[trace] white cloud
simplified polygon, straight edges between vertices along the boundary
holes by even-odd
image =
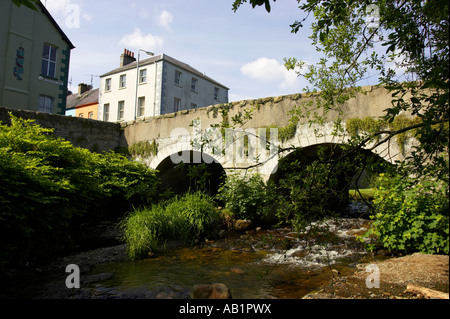
[[[85,20],[89,21],[93,21],[94,16],[87,13],[83,13],[82,16]]]
[[[279,89],[298,89],[299,85],[299,81],[296,71],[288,71],[283,64],[279,63],[276,59],[271,59],[264,57],[262,57],[252,62],[248,63],[241,67],[241,73],[254,79],[259,81],[266,82],[275,82],[279,83]]]
[[[170,25],[173,21],[173,15],[169,12],[165,10],[163,10],[160,14],[157,19],[159,25],[164,28],[170,31],[171,31],[170,26]]]
[[[151,50],[158,49],[162,47],[164,40],[162,37],[151,35],[153,34],[145,34],[137,27],[132,34],[128,34],[122,37],[121,41],[119,42],[127,47],[138,49]]]

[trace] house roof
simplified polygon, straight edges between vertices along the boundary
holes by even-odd
[[[40,0],[37,3],[39,6],[43,14],[45,14],[61,35],[64,41],[65,40],[66,41],[70,48],[70,49],[74,49],[75,47],[73,44],[58,24],[54,19],[46,8],[42,3]]]
[[[196,75],[205,79],[220,86],[229,90],[229,88],[209,77],[187,64],[169,56],[165,54],[159,54],[161,55],[154,56],[150,58],[144,59],[139,61],[139,67],[140,67],[161,61],[166,61],[176,66]],[[102,78],[108,76],[128,70],[133,69],[137,67],[137,61],[136,61],[121,67],[117,68],[111,71],[100,76]]]
[[[99,89],[97,88],[98,89],[90,90],[85,92],[80,95],[78,93],[67,96],[66,109],[72,109],[77,107],[91,104],[98,103],[99,97]]]

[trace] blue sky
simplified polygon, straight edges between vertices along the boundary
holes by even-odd
[[[229,97],[231,101],[260,98],[301,92],[307,83],[293,72],[286,71],[283,65],[283,57],[296,57],[311,63],[315,62],[317,55],[308,36],[310,32],[308,28],[301,29],[299,33],[291,34],[289,25],[297,19],[303,18],[303,13],[299,10],[297,1],[278,1],[273,5],[271,13],[267,13],[263,7],[253,8],[246,3],[236,13],[232,11],[233,0],[132,0],[128,1],[106,0],[41,0],[76,47],[72,52],[70,69],[71,89],[76,92],[78,83],[91,83],[92,74],[94,87],[98,87],[99,80],[98,76],[118,67],[120,55],[125,48],[135,52],[140,48],[157,54],[164,53],[188,64],[230,88]]]

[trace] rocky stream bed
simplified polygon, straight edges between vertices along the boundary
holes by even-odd
[[[68,256],[58,258],[46,265],[34,265],[25,272],[9,273],[10,284],[7,289],[0,292],[0,298],[5,299],[189,299],[193,297],[193,286],[220,282],[228,286],[232,299],[415,299],[429,297],[413,292],[406,292],[409,284],[445,293],[449,293],[449,256],[416,254],[405,256],[390,256],[382,252],[368,253],[354,237],[367,229],[368,220],[356,218],[343,218],[330,223],[327,238],[317,238],[307,242],[300,240],[290,228],[264,229],[224,232],[220,238],[199,243],[194,247],[168,242],[164,250],[143,261],[131,262],[127,260],[126,245],[119,242],[121,235],[115,224],[108,223],[86,230],[86,243],[94,242],[94,236],[102,246]],[[81,274],[81,288],[69,290],[64,283],[68,274],[64,271],[69,264],[78,264]],[[380,275],[379,288],[367,288],[366,281],[369,275],[367,265],[377,265]]]

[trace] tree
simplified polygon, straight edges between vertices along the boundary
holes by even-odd
[[[251,0],[250,2],[254,8],[257,6],[265,5],[266,10],[269,12],[271,11],[270,0]],[[233,5],[233,10],[236,11],[241,4],[246,2],[248,0],[236,0]],[[274,2],[277,0],[273,0]]]
[[[340,105],[358,91],[360,81],[369,77],[373,77],[372,72],[377,72],[378,82],[392,92],[393,103],[386,111],[384,119],[391,124],[402,112],[418,117],[422,123],[392,131],[381,130],[356,144],[360,148],[383,134],[384,138],[377,143],[386,143],[395,136],[409,130],[415,130],[415,137],[419,140],[420,144],[408,162],[417,175],[439,172],[439,177],[448,182],[448,164],[449,146],[448,133],[449,111],[449,6],[447,1],[368,1],[364,0],[352,1],[329,1],[309,0],[298,7],[308,16],[313,14],[315,21],[312,25],[312,43],[323,57],[318,64],[297,73],[309,80],[313,87],[305,90],[319,92],[320,96],[318,106],[323,107],[325,111],[338,110]],[[285,64],[288,69],[305,69],[305,62],[294,58],[288,58]],[[249,0],[253,7],[264,5],[270,13],[270,0]],[[295,21],[291,26],[293,33],[298,33],[306,18]],[[233,5],[233,10],[237,10],[247,0],[236,0]]]
[[[37,10],[36,5],[34,4],[38,4],[39,0],[12,0],[12,1],[16,6],[21,7],[19,6],[24,5],[29,8],[33,10]]]
[[[361,80],[377,78],[377,84],[383,85],[393,95],[392,104],[388,106],[382,119],[387,125],[378,128],[363,136],[357,134],[352,137],[346,152],[350,154],[372,143],[376,146],[389,143],[392,139],[408,132],[418,142],[404,162],[398,164],[396,173],[402,177],[394,179],[409,187],[403,191],[411,193],[418,185],[422,189],[424,185],[428,185],[424,193],[433,196],[439,188],[440,195],[448,195],[449,173],[449,7],[448,1],[409,1],[361,0],[349,1],[335,0],[327,1],[311,0],[303,1],[297,0],[300,10],[305,16],[290,25],[293,33],[297,33],[309,17],[313,17],[311,41],[322,56],[318,64],[307,66],[306,62],[293,58],[285,58],[285,66],[307,79],[311,85],[305,91],[318,93],[317,107],[322,109],[325,116],[327,112],[336,111],[341,115],[340,106],[360,91]],[[269,13],[271,8],[271,0],[248,0],[253,7],[264,5]],[[405,116],[415,119],[399,127],[391,125]],[[339,116],[336,122],[336,132],[344,131],[343,121]],[[237,0],[232,4],[235,12],[247,0]],[[406,211],[411,215],[419,206],[411,205]],[[441,217],[448,226],[448,211]],[[294,116],[301,116],[301,109],[293,111]],[[386,206],[386,202],[380,199],[380,207]],[[448,253],[448,228],[446,237]],[[448,207],[448,200],[441,207]],[[403,229],[402,233],[394,234],[401,236],[405,234]],[[321,121],[316,117],[310,121]]]

